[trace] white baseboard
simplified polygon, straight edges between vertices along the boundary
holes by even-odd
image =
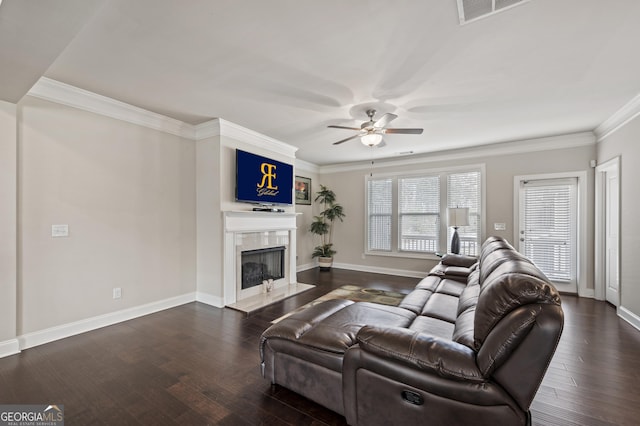
[[[307,270],[312,269],[318,266],[316,262],[310,262],[312,263],[301,264],[303,265],[298,264],[296,267],[296,271],[299,272]]]
[[[24,349],[40,345],[68,337],[97,329],[146,315],[195,301],[197,295],[193,292],[178,296],[102,315],[66,324],[61,325],[38,331],[18,336],[19,348]]]
[[[223,298],[215,296],[200,292],[196,292],[196,301],[212,306],[219,308],[223,308],[225,305]]]
[[[379,267],[360,265],[355,264],[337,263],[334,262],[333,266],[334,268],[351,270],[365,272],[377,273],[398,276],[418,278],[422,278],[426,277],[428,273],[427,271],[423,272],[417,271],[396,269]]]
[[[629,323],[630,324],[637,329],[640,330],[640,317],[629,310],[621,306],[620,306],[617,311],[618,316]]]
[[[0,342],[0,358],[16,354],[21,352],[19,342],[17,338],[12,339]]]
[[[580,288],[579,286],[578,291],[578,295],[579,297],[588,298],[595,298],[595,291],[594,289]]]

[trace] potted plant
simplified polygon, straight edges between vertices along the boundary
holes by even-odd
[[[315,247],[311,258],[318,257],[319,265],[321,270],[329,270],[333,262],[333,256],[336,252],[333,248],[332,238],[333,232],[333,224],[336,219],[342,221],[345,216],[342,206],[336,202],[336,196],[334,192],[322,184],[316,195],[315,201],[323,204],[323,211],[317,216],[315,216],[310,228],[310,232],[321,237],[321,245]]]

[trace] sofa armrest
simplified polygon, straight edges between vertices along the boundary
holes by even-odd
[[[453,341],[437,337],[424,333],[404,328],[388,328],[365,326],[359,331],[357,338],[360,349],[383,358],[401,362],[424,372],[437,374],[442,377],[481,383],[486,381],[476,363],[476,353],[468,347]]]
[[[467,268],[469,268],[479,260],[476,257],[464,255],[454,254],[447,254],[442,257],[441,264],[449,266],[457,266]]]

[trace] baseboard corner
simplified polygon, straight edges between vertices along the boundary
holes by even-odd
[[[20,353],[21,351],[19,342],[18,338],[11,339],[0,342],[0,358],[2,358]]]
[[[296,266],[296,272],[300,272],[311,269],[312,269],[318,266],[317,265],[316,262],[309,262],[311,263],[301,264],[300,266],[300,264]]]
[[[640,330],[640,317],[626,308],[622,306],[620,306],[617,311],[618,316],[624,320],[637,329]]]
[[[196,301],[218,308],[223,308],[225,305],[223,298],[205,293],[197,292],[196,295]]]

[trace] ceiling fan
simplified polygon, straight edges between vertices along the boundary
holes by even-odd
[[[376,121],[374,121],[376,109],[369,109],[366,111],[369,121],[363,122],[360,128],[335,125],[329,125],[328,128],[335,128],[359,131],[357,134],[336,142],[332,145],[338,145],[353,139],[360,137],[361,141],[364,145],[372,147],[380,145],[382,141],[382,135],[387,134],[422,134],[423,129],[419,128],[385,128],[391,121],[397,118],[397,115],[389,113],[385,114]]]

